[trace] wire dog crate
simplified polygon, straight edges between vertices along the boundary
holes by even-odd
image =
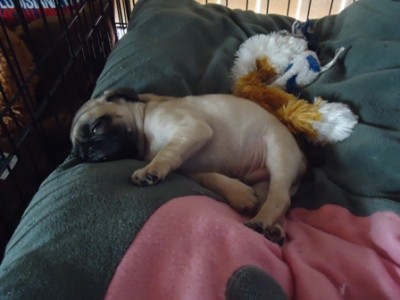
[[[216,4],[225,6],[234,9],[249,10],[263,14],[275,14],[286,15],[302,21],[313,18],[319,18],[324,16],[336,14],[352,3],[356,2],[358,0],[195,0],[202,4]],[[133,0],[120,0],[115,3],[116,11],[116,27],[119,38],[126,32],[131,10],[133,9],[137,1]]]
[[[116,40],[114,16],[114,2],[110,0],[42,0],[38,1],[10,0],[0,0],[0,23],[0,251],[13,231],[24,209],[41,182],[66,156],[70,148],[68,138],[71,119],[78,107],[89,97],[95,82]]]
[[[19,220],[24,209],[42,181],[52,170],[64,160],[70,150],[69,133],[72,117],[81,104],[89,98],[96,80],[104,65],[106,60],[116,41],[126,32],[131,12],[137,3],[133,0],[0,0],[0,201],[0,248],[1,252]],[[252,10],[261,13],[274,13],[288,15],[298,19],[316,18],[337,13],[355,0],[286,0],[218,0],[210,1],[205,0],[197,2],[225,5],[230,8]]]

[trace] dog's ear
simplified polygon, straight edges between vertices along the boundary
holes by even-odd
[[[121,98],[125,99],[126,101],[135,102],[139,102],[141,101],[138,96],[134,89],[128,88],[117,88],[119,89],[111,90],[106,90],[103,94],[104,97],[107,102],[111,102]]]

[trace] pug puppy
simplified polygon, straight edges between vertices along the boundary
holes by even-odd
[[[282,244],[284,240],[284,231],[280,223],[290,204],[290,199],[306,167],[303,155],[291,133],[278,119],[251,101],[230,95],[218,94],[214,95],[190,96],[179,98],[145,94],[136,95],[133,90],[120,89],[112,92],[105,92],[101,97],[89,100],[78,111],[73,121],[70,135],[74,153],[85,160],[95,162],[129,157],[149,162],[144,168],[134,171],[131,177],[133,183],[140,186],[154,185],[165,179],[170,172],[179,170],[207,188],[225,197],[230,205],[240,212],[251,212],[258,209],[254,217],[246,222],[247,226],[262,234],[271,241]]]

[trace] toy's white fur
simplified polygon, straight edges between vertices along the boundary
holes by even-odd
[[[356,115],[352,113],[352,112],[346,104],[342,103],[329,103],[326,101],[322,100],[319,110],[322,116],[322,121],[317,121],[312,124],[313,128],[318,132],[319,136],[317,137],[317,141],[323,144],[331,142],[338,142],[343,140],[347,138],[352,132],[353,128],[357,123],[358,119]]]
[[[268,35],[262,34],[253,36],[247,40],[241,45],[236,54],[236,58],[232,70],[232,78],[236,81],[243,76],[256,69],[255,62],[257,58],[264,57],[268,57],[269,62],[274,66],[278,74],[283,74],[288,65],[295,57],[308,49],[307,43],[305,40],[280,32],[275,32]]]

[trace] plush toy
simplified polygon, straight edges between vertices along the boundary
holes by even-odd
[[[308,50],[308,43],[302,36],[281,32],[275,32],[267,35],[256,35],[250,38],[242,44],[236,54],[236,58],[232,70],[234,84],[233,93],[238,96],[252,100],[275,115],[295,134],[304,134],[309,141],[321,144],[341,141],[349,136],[357,122],[357,118],[346,104],[340,103],[330,103],[318,97],[311,103],[295,96],[300,90],[317,79],[320,74],[330,68],[336,61],[345,48],[340,48],[331,62],[321,68],[316,52]]]
[[[4,30],[0,30],[0,40],[1,44],[0,51],[0,83],[2,91],[0,93],[0,108],[2,123],[6,126],[9,133],[14,133],[18,128],[17,123],[22,127],[28,122],[29,115],[28,111],[33,108],[34,104],[24,100],[22,95],[30,95],[25,99],[35,99],[35,91],[38,80],[37,76],[32,74],[35,68],[35,64],[33,58],[23,40],[19,38],[15,32],[4,27]],[[3,126],[0,126],[0,136],[4,134]],[[15,97],[19,91],[20,95]],[[32,78],[28,79],[29,75]]]

